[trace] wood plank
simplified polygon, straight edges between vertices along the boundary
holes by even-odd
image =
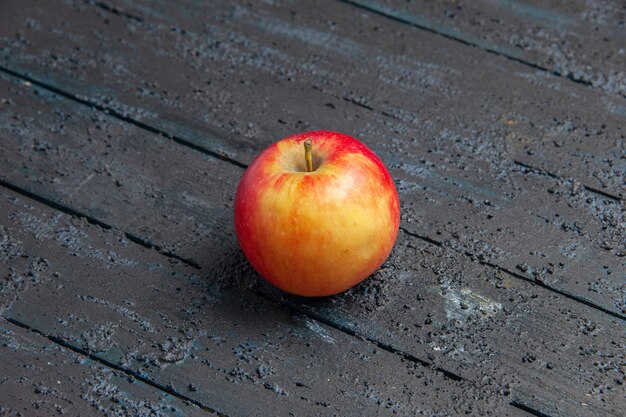
[[[403,195],[406,229],[445,242],[501,266],[539,280],[556,289],[597,304],[608,311],[623,315],[626,307],[620,274],[607,275],[605,266],[613,272],[623,268],[626,234],[623,203],[586,191],[577,180],[559,180],[535,173],[512,163],[506,151],[517,142],[503,144],[501,138],[510,134],[508,123],[485,123],[492,115],[477,115],[470,104],[453,94],[443,105],[457,109],[451,117],[441,118],[441,109],[424,107],[428,115],[414,115],[402,109],[415,108],[415,90],[409,95],[399,89],[340,94],[330,92],[343,79],[352,87],[387,84],[373,81],[365,70],[351,76],[354,57],[348,45],[360,52],[371,46],[346,41],[349,30],[325,43],[315,40],[325,26],[318,11],[307,12],[307,22],[292,22],[288,16],[261,15],[262,28],[255,27],[256,20],[231,17],[210,26],[219,40],[232,32],[240,40],[229,42],[223,51],[201,47],[202,57],[190,63],[177,55],[189,45],[186,36],[198,42],[205,38],[187,28],[184,36],[171,29],[171,25],[149,23],[145,29],[135,21],[83,5],[83,13],[64,8],[63,20],[85,25],[67,29],[81,35],[82,51],[109,49],[127,69],[122,86],[119,77],[110,77],[111,88],[96,95],[109,97],[114,87],[134,100],[133,105],[159,109],[153,115],[138,118],[164,129],[167,120],[196,120],[184,128],[179,125],[171,130],[204,149],[213,149],[203,141],[193,142],[202,132],[192,127],[204,123],[222,130],[242,119],[254,126],[248,133],[233,127],[221,141],[248,162],[260,148],[298,128],[327,127],[352,133],[365,141],[391,166]],[[144,87],[155,94],[136,94],[148,75],[137,65],[136,50],[141,44],[161,45],[162,49],[141,48],[143,59],[156,62],[168,53],[168,66],[158,73],[157,87]],[[447,86],[459,79],[447,64],[435,72],[441,81],[423,91],[430,100],[443,100]],[[405,96],[399,108],[386,104],[385,111],[401,120],[344,101],[364,94],[386,102]],[[313,52],[322,58],[325,66],[314,71],[292,66]],[[316,25],[301,35],[306,46],[294,45],[291,34],[296,23]],[[86,66],[75,78],[95,81],[103,67]],[[106,34],[129,32],[137,44],[127,48]],[[366,22],[344,23],[336,28],[386,24],[387,20],[371,15]],[[602,154],[608,144],[594,138],[580,142]],[[532,123],[538,125],[546,109],[529,105]],[[619,161],[611,178],[619,183],[626,160]],[[268,108],[290,123],[283,125],[267,115]],[[259,63],[251,58],[254,49],[267,51]],[[279,71],[282,66],[297,78],[289,83]],[[171,106],[167,91],[177,92],[176,106]],[[73,51],[70,55],[78,62],[92,62]],[[110,104],[126,115],[140,113]],[[535,89],[537,100],[545,99],[544,89]],[[100,27],[97,39],[88,36],[95,27]],[[245,65],[237,64],[237,56],[248,57]],[[484,93],[477,89],[467,93],[473,98]],[[31,40],[35,45],[47,42],[37,36]],[[506,72],[500,80],[510,82],[510,73]],[[188,94],[196,86],[205,93]],[[200,22],[213,22],[217,18],[208,16]],[[391,42],[383,36],[371,42]],[[249,83],[232,85],[233,78]],[[245,16],[263,12],[243,10]],[[260,100],[236,99],[252,95]],[[592,117],[585,107],[583,120]],[[493,103],[485,111],[501,107]],[[33,35],[49,33],[42,28]],[[165,16],[176,16],[176,8]],[[38,60],[35,67],[48,65]],[[206,109],[215,109],[209,118]],[[528,250],[519,250],[523,241]],[[371,55],[382,54],[378,48]],[[266,49],[253,38],[264,42]],[[580,94],[590,93],[582,87]]]
[[[519,410],[508,405],[506,396],[498,394],[499,387],[449,379],[443,374],[289,310],[245,290],[225,289],[215,271],[202,272],[130,242],[119,233],[93,225],[2,189],[0,193],[1,223],[5,258],[0,265],[0,273],[11,282],[25,281],[18,291],[3,285],[1,296],[9,302],[3,314],[7,318],[23,323],[125,370],[190,398],[228,416],[285,415],[330,415],[355,416],[460,414],[467,410],[495,415],[524,415]]]
[[[609,96],[445,38],[396,23],[376,14],[358,13],[348,4],[304,2],[285,7],[265,3],[253,6],[228,2],[212,3],[208,10],[196,2],[129,2],[118,0],[89,6],[80,1],[51,10],[25,2],[6,2],[4,16],[12,17],[0,27],[2,65],[67,91],[79,98],[105,107],[213,151],[248,163],[262,145],[286,133],[318,126],[356,132],[365,137],[390,137],[405,143],[417,139],[424,149],[449,150],[448,143],[460,138],[465,151],[473,151],[498,177],[505,162],[519,161],[624,199],[624,99]],[[118,5],[128,13],[112,13],[98,6],[104,4]],[[362,107],[352,108],[337,103],[345,100]],[[450,149],[450,163],[462,165]],[[370,108],[378,117],[365,123],[362,118],[371,116]],[[268,108],[281,116],[266,118]],[[238,91],[256,100],[241,100]],[[158,63],[154,69],[145,62]]]
[[[623,386],[623,352],[626,345],[626,325],[622,321],[572,303],[555,295],[547,295],[536,286],[471,261],[457,252],[415,241],[402,232],[390,259],[368,282],[333,299],[332,304],[282,296],[289,304],[313,314],[320,320],[335,323],[348,331],[388,343],[393,349],[412,353],[438,366],[466,377],[477,373],[484,380],[512,387],[514,402],[524,404],[544,415],[621,415],[626,405]],[[597,372],[605,365],[608,372],[598,379]],[[276,289],[273,296],[280,297]]]
[[[80,416],[148,415],[153,416],[217,416],[217,414],[203,410],[141,382],[120,371],[115,371],[70,350],[53,343],[44,337],[16,326],[0,318],[0,363],[2,367],[2,374],[0,378],[0,389],[1,395],[0,416],[51,416],[55,415]]]
[[[11,167],[11,181],[60,204],[66,204],[148,241],[152,240],[186,258],[191,258],[201,266],[201,274],[211,281],[238,288],[259,286],[258,278],[249,268],[235,241],[232,223],[232,200],[237,180],[243,171],[238,167],[182,147],[113,118],[32,87],[25,87],[5,81],[5,91],[12,91],[10,111],[2,112],[13,119],[1,124],[10,128],[29,126],[2,136],[4,166]],[[366,298],[359,301],[360,308],[352,311],[333,307],[333,298],[322,320],[350,333],[355,331],[394,351],[398,350],[427,363],[434,362],[439,366],[473,381],[489,381],[499,387],[511,383],[514,400],[538,408],[554,404],[556,414],[571,414],[584,402],[608,414],[617,407],[613,397],[615,382],[611,373],[597,372],[593,366],[594,355],[580,356],[577,345],[567,342],[574,335],[581,345],[597,346],[603,358],[616,358],[614,341],[581,333],[579,322],[563,322],[562,311],[572,310],[574,316],[588,318],[608,334],[619,338],[625,331],[616,319],[523,281],[509,293],[481,282],[495,272],[493,268],[476,265],[455,251],[445,249],[443,253],[428,254],[424,250],[419,254],[428,264],[452,263],[449,267],[473,272],[456,284],[455,291],[469,290],[503,305],[499,318],[466,332],[453,324],[448,324],[463,345],[474,346],[476,340],[487,340],[484,350],[473,349],[469,359],[433,345],[420,329],[416,334],[398,325],[394,315],[405,306],[385,301],[386,293],[405,292],[408,310],[425,300],[423,307],[408,323],[419,324],[429,312],[437,312],[442,323],[447,304],[456,302],[436,295],[446,289],[433,272],[414,273],[414,261],[403,258],[392,264],[401,269],[388,284],[375,279],[360,287]],[[535,361],[523,372],[519,372],[521,345],[526,353],[541,349],[541,360],[559,367],[559,372],[554,372]],[[588,399],[587,394],[595,383],[607,388],[601,397]],[[406,247],[428,248],[424,241],[409,238]],[[60,119],[46,115],[45,108],[55,108]],[[48,134],[62,123],[63,135]],[[536,380],[555,381],[554,385],[536,385]],[[313,305],[305,307],[309,313],[319,314]],[[265,285],[259,290],[276,298]],[[528,303],[530,291],[539,301]],[[574,377],[583,368],[586,377]],[[400,254],[410,250],[399,244]],[[492,333],[486,330],[491,324],[497,329]],[[45,151],[32,152],[33,146]],[[423,280],[431,285],[418,285]]]
[[[623,23],[626,13],[625,5],[619,1],[592,2],[580,0],[569,1],[501,0],[410,2],[395,0],[345,0],[346,2],[384,15],[403,23],[416,26],[543,69],[602,90],[608,93],[626,96],[626,56],[623,52],[626,45],[626,34]]]

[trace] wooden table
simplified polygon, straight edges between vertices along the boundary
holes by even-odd
[[[622,1],[487,1],[279,0],[259,2],[132,0],[0,1],[0,410],[1,416],[183,416],[383,416],[448,415],[623,416],[625,412],[626,292],[625,259],[626,12]],[[361,139],[385,161],[395,180],[402,206],[402,227],[390,259],[367,281],[343,294],[322,299],[293,298],[264,283],[245,261],[234,236],[232,208],[235,189],[246,166],[265,146],[291,133],[316,129],[340,130]]]

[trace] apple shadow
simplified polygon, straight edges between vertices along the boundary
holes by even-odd
[[[340,294],[322,297],[305,297],[289,294],[275,287],[261,277],[250,264],[243,253],[235,237],[223,242],[216,243],[206,250],[206,258],[200,260],[204,266],[201,275],[207,286],[206,292],[231,301],[222,303],[223,314],[235,321],[254,320],[260,328],[265,328],[270,321],[283,323],[290,326],[301,327],[303,322],[297,316],[321,319],[325,323],[345,323],[349,316],[358,316],[360,312],[372,311],[386,304],[388,279],[387,274],[380,269],[358,285]],[[270,315],[262,314],[266,311],[273,311]],[[233,305],[246,305],[243,309]]]
[[[234,237],[224,242],[215,243],[212,247],[206,248],[205,252],[207,255],[198,260],[203,267],[201,273],[207,284],[212,288],[220,291],[225,290],[232,290],[246,292],[254,292],[263,279],[257,273],[248,262]]]
[[[260,328],[281,323],[290,327],[304,327],[301,315],[310,317],[318,312],[323,312],[323,316],[333,313],[341,296],[318,297],[314,298],[296,296],[285,292],[275,287],[260,276],[251,265],[243,253],[235,237],[223,242],[213,242],[202,252],[206,254],[197,261],[203,266],[200,275],[205,285],[205,298],[210,299],[219,299],[220,314],[213,310],[215,306],[211,307],[207,306],[204,313],[208,315],[217,314],[224,319],[229,319],[235,322],[253,321]]]

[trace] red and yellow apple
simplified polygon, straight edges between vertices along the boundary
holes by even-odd
[[[347,135],[330,131],[315,131],[294,135],[281,140],[264,150],[250,165],[243,176],[236,192],[234,213],[236,233],[241,247],[246,257],[259,274],[275,286],[289,293],[304,296],[326,296],[341,292],[357,284],[373,273],[387,258],[395,242],[399,228],[400,208],[398,196],[391,176],[379,158],[361,142]]]

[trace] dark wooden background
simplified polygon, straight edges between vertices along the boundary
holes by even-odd
[[[403,415],[623,416],[626,409],[624,374],[626,367],[626,189],[626,5],[623,1],[449,0],[438,1],[328,0],[207,1],[123,0],[2,0],[0,8],[0,416],[78,415],[361,416]],[[316,129],[338,130],[360,138],[384,160],[395,179],[402,205],[401,231],[390,259],[370,279],[342,295],[321,299],[290,298],[262,281],[245,261],[234,236],[232,210],[235,188],[248,162],[267,145],[291,133]]]

